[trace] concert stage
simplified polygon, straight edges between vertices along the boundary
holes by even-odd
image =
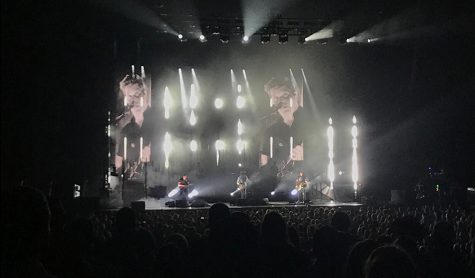
[[[324,201],[317,200],[302,204],[304,203],[281,202],[267,202],[264,204],[258,204],[258,202],[252,202],[252,201],[247,204],[240,204],[232,202],[223,202],[229,206],[231,210],[235,209],[239,210],[240,209],[269,208],[293,208],[316,207],[355,207],[362,206],[362,204],[357,202],[348,202]],[[167,205],[166,203],[170,204],[171,199],[161,199],[159,200],[151,198],[145,199],[147,200],[142,199],[133,203],[139,204],[143,207],[142,201],[145,205],[145,210],[184,210],[203,209],[207,209],[214,204],[204,201],[195,202],[191,201],[188,205],[184,204],[180,205]]]

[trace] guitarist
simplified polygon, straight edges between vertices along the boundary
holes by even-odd
[[[247,188],[248,182],[249,184],[249,179],[246,174],[246,171],[241,171],[239,176],[238,177],[236,182],[237,186],[237,190],[241,193],[241,199],[246,199]]]
[[[305,202],[306,200],[306,199],[307,179],[303,171],[300,171],[299,174],[296,179],[296,186],[295,186],[298,192],[298,202]]]
[[[182,199],[187,200],[188,196],[188,188],[190,184],[188,177],[185,173],[178,181],[179,194],[179,198]]]

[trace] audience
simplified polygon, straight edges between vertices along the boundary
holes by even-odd
[[[157,210],[138,213],[130,208],[123,208],[117,211],[96,211],[91,217],[79,216],[63,209],[54,209],[56,219],[53,224],[47,200],[40,191],[26,187],[14,187],[2,193],[2,228],[5,233],[2,249],[2,277],[189,277],[193,276],[220,277],[288,277],[292,276],[317,277],[474,277],[474,264],[475,214],[473,208],[464,209],[457,206],[375,207],[371,206],[351,207],[313,207],[231,208],[219,202],[208,209],[197,209]],[[62,208],[61,204],[55,203],[53,207]]]

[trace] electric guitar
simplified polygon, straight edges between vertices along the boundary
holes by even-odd
[[[239,182],[237,183],[238,187],[238,190],[244,190],[246,186],[246,183],[244,182]]]
[[[306,188],[307,187],[307,183],[305,179],[302,179],[302,181],[299,177],[296,182],[296,189],[299,191]]]

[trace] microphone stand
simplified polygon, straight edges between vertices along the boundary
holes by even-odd
[[[125,165],[126,161],[127,160],[123,159],[122,168],[122,193],[121,195],[123,204],[122,207],[125,207],[125,178],[126,180],[125,171]]]

